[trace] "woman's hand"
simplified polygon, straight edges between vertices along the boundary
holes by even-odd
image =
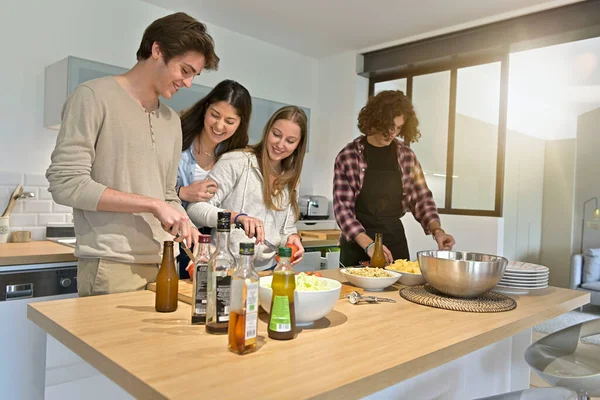
[[[187,186],[180,187],[179,195],[180,199],[189,202],[205,202],[209,200],[213,197],[217,190],[218,186],[216,182],[210,179],[206,179],[204,180],[196,181]]]
[[[259,219],[248,216],[237,216],[237,222],[241,223],[244,229],[246,236],[250,238],[256,237],[256,243],[264,243],[265,236],[264,231],[264,226],[263,222]]]
[[[435,230],[434,234],[434,238],[438,245],[438,249],[441,250],[452,250],[453,247],[455,243],[454,237],[448,234],[440,228],[440,229]]]
[[[389,264],[393,263],[394,259],[390,250],[384,245],[382,245],[385,259],[386,259],[386,263]],[[376,246],[372,245],[367,252],[367,255],[371,258],[372,258],[374,251],[374,247]]]
[[[303,257],[305,250],[300,239],[300,236],[296,234],[293,234],[288,237],[287,244],[289,246],[293,248],[291,249],[297,248],[297,251],[292,255],[294,260],[294,261],[290,264],[295,265],[301,261]]]

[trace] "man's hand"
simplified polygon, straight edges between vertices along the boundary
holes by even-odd
[[[382,245],[385,259],[387,264],[390,264],[394,262],[394,259],[390,250],[384,245]],[[369,249],[367,253],[371,259],[374,253],[374,247],[376,246],[372,245]]]
[[[180,212],[164,201],[160,200],[156,200],[153,204],[152,213],[159,221],[165,231],[174,236],[180,235],[174,240],[180,242],[185,240],[185,243],[193,243],[191,232],[191,225],[188,216],[185,214]]]
[[[441,250],[452,250],[453,247],[455,243],[455,241],[453,237],[445,232],[441,229],[437,229],[434,233],[434,238],[438,245],[438,249]]]

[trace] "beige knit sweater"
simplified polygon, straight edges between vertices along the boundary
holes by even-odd
[[[134,214],[96,211],[99,200],[106,186],[122,192],[143,195],[167,201],[180,211],[184,212],[175,191],[177,168],[181,152],[182,138],[179,115],[162,102],[157,110],[149,114],[127,93],[112,76],[93,80],[80,85],[71,95],[64,106],[61,127],[46,176],[50,184],[49,190],[57,203],[73,207],[75,230],[77,238],[76,256],[82,258],[101,258],[130,263],[159,263],[163,240],[173,240],[161,227],[159,222],[151,213]]]

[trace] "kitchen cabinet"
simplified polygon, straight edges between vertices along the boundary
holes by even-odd
[[[120,67],[76,57],[70,56],[46,67],[45,76],[44,115],[44,127],[58,131],[61,123],[61,114],[64,103],[78,85],[92,79],[123,74],[128,69]],[[256,97],[252,97],[252,115],[249,128],[250,144],[259,143],[265,125],[273,113],[278,109],[289,104]],[[186,110],[211,91],[212,87],[193,83],[190,88],[183,88],[170,99],[160,99],[166,104],[178,112]],[[310,123],[310,108],[301,107],[306,113]]]

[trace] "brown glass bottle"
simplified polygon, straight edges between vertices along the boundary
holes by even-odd
[[[282,340],[294,339],[296,331],[294,299],[295,283],[295,274],[290,262],[291,252],[291,247],[279,248],[279,262],[273,273],[272,284],[272,296],[268,327],[268,336],[273,339]]]
[[[163,256],[161,265],[157,277],[156,285],[155,308],[157,312],[173,312],[177,310],[178,302],[178,285],[179,277],[176,269],[173,248],[173,241],[164,241]]]
[[[371,258],[370,266],[376,268],[384,268],[386,265],[386,261],[385,256],[383,251],[383,247],[382,234],[377,232],[375,235],[375,241],[373,255]]]

